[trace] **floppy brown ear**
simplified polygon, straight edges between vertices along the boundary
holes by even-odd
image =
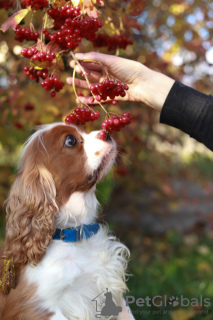
[[[7,222],[7,228],[4,255],[4,259],[11,259],[16,264],[31,263],[35,265],[41,260],[46,251],[46,249],[55,231],[55,220],[58,209],[56,201],[56,190],[53,178],[50,172],[42,166],[32,162],[32,165],[26,165],[24,169],[18,175],[12,187],[8,198],[6,202]]]

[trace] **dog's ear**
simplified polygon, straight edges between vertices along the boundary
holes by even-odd
[[[17,177],[12,187],[8,198],[6,202],[7,222],[7,227],[4,257],[6,259],[11,259],[15,263],[21,264],[26,263],[31,263],[35,265],[41,260],[46,251],[46,249],[55,231],[55,220],[58,209],[56,201],[56,190],[54,181],[52,175],[46,168],[31,161],[31,164],[26,164]]]

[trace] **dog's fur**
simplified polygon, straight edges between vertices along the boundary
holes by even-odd
[[[2,259],[10,259],[15,264],[17,284],[15,289],[11,289],[9,294],[0,293],[0,320],[33,320],[37,319],[52,320],[94,320],[96,312],[95,305],[91,300],[108,287],[117,306],[122,304],[122,296],[126,289],[125,278],[129,250],[109,233],[107,227],[103,225],[97,234],[86,240],[74,243],[70,242],[66,243],[60,240],[52,240],[56,228],[69,228],[84,224],[94,223],[97,217],[98,203],[95,194],[95,186],[109,171],[116,157],[116,145],[113,140],[103,141],[98,139],[98,131],[87,134],[81,131],[76,126],[69,126],[62,123],[56,123],[43,126],[28,139],[21,155],[18,174],[6,202],[7,220],[7,229],[4,250],[1,254]],[[65,145],[66,137],[70,135],[75,136],[77,144],[69,147]],[[119,314],[119,319],[133,319],[123,303],[123,313]],[[0,275],[3,271],[2,260],[0,260]]]

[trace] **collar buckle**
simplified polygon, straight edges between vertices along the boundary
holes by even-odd
[[[59,239],[62,240],[67,236],[65,235],[63,235],[63,229],[61,229],[59,233]]]
[[[79,231],[79,228],[75,228],[76,232],[76,242],[81,241],[82,240],[82,236],[83,226],[82,224]]]

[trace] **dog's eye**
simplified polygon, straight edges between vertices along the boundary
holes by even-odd
[[[76,140],[75,136],[71,135],[69,135],[66,137],[65,144],[63,144],[67,147],[72,147],[76,145],[77,143],[77,138]]]

